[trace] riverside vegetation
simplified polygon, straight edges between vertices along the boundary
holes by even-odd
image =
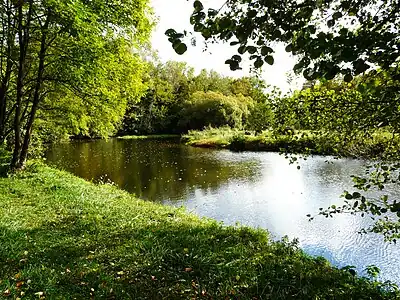
[[[1,250],[0,289],[2,298],[43,299],[87,299],[91,298],[118,299],[160,299],[193,298],[217,299],[222,297],[232,299],[394,299],[400,295],[395,286],[356,276],[351,268],[339,270],[320,257],[312,258],[302,252],[295,241],[272,241],[266,231],[237,226],[225,226],[215,221],[188,214],[183,210],[140,200],[110,184],[95,184],[87,182],[68,173],[48,167],[39,162],[31,161],[24,172],[0,178],[0,236]],[[368,271],[372,278],[376,274],[372,268]]]
[[[193,130],[182,136],[182,141],[189,145],[197,147],[214,148],[225,148],[233,150],[246,151],[265,151],[280,152],[289,154],[322,155],[330,155],[360,158],[372,158],[389,154],[392,149],[400,149],[400,141],[396,135],[394,136],[389,132],[382,130],[374,132],[367,137],[363,135],[356,136],[350,141],[344,144],[343,147],[338,147],[338,140],[341,138],[339,134],[336,135],[329,132],[323,134],[305,130],[295,130],[289,127],[285,133],[268,130],[255,134],[244,130],[234,129],[228,127],[214,128],[210,127],[200,131]]]
[[[0,178],[1,297],[65,299],[82,298],[166,297],[253,298],[392,299],[398,296],[395,288],[354,276],[351,270],[336,270],[323,259],[306,257],[294,243],[269,241],[266,231],[223,226],[211,220],[203,220],[175,209],[143,202],[109,185],[96,186],[65,173],[28,160],[43,153],[43,145],[67,138],[104,138],[117,135],[181,134],[193,130],[229,126],[227,130],[211,129],[202,133],[191,131],[187,137],[192,144],[199,137],[208,135],[207,145],[218,144],[237,149],[267,148],[273,150],[372,157],[386,161],[365,178],[354,178],[357,189],[367,190],[373,185],[383,190],[385,183],[398,181],[398,135],[400,131],[399,65],[398,54],[400,9],[396,1],[305,1],[300,5],[292,1],[271,1],[267,10],[265,1],[229,0],[225,10],[208,10],[206,15],[202,2],[195,0],[191,23],[208,42],[211,37],[237,45],[239,54],[226,61],[232,70],[240,68],[241,56],[248,52],[255,68],[274,63],[270,42],[286,42],[286,50],[300,56],[294,71],[302,72],[307,81],[301,90],[284,96],[257,77],[230,78],[205,69],[195,76],[193,68],[178,62],[160,63],[148,44],[155,20],[148,0],[110,1],[74,1],[4,1],[0,14],[2,23],[0,57],[0,147],[12,152],[1,156],[5,176]],[[400,215],[400,205],[386,196],[381,199],[367,199],[357,192],[345,194],[347,204],[341,207],[332,206],[320,213],[326,216],[344,212],[381,216],[370,230],[392,241],[400,237],[400,221],[388,213]],[[182,42],[187,32],[181,34],[171,29],[166,32],[177,54],[183,54],[188,47]],[[210,138],[209,133],[218,133],[221,137]],[[374,64],[375,71],[365,73]],[[373,17],[370,8],[378,11]]]

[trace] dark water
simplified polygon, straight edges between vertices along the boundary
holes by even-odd
[[[381,268],[380,280],[391,280],[400,284],[400,246],[384,243],[382,237],[377,235],[361,235],[356,232],[371,223],[369,219],[348,215],[339,215],[332,219],[317,217],[313,222],[309,222],[305,215],[316,213],[318,208],[341,203],[339,196],[345,189],[352,191],[351,174],[363,174],[365,162],[347,159],[333,160],[329,163],[322,157],[314,157],[302,162],[300,171],[293,165],[288,165],[288,160],[276,153],[236,153],[228,151],[194,148],[167,141],[112,140],[107,141],[75,142],[53,146],[47,154],[48,162],[84,178],[95,181],[110,181],[144,199],[179,206],[183,205],[199,215],[211,217],[227,224],[239,223],[256,227],[266,228],[277,238],[287,235],[291,238],[298,238],[302,248],[309,254],[324,256],[337,266],[355,265],[362,274],[366,266],[373,264]],[[397,198],[400,194],[395,186],[385,192]]]

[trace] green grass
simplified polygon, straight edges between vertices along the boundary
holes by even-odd
[[[293,153],[315,154],[326,155],[337,155],[351,157],[375,158],[385,156],[396,155],[400,149],[400,138],[389,133],[383,130],[378,130],[368,135],[364,133],[356,134],[346,137],[338,134],[307,131],[296,131],[292,134],[280,134],[273,131],[265,131],[258,135],[249,134],[242,130],[234,129],[227,127],[220,128],[208,128],[202,131],[190,131],[181,138],[186,144],[197,147],[218,148],[226,148],[234,150],[265,151]]]
[[[116,138],[121,139],[128,139],[136,140],[155,139],[176,139],[180,138],[180,135],[172,134],[155,134],[151,135],[134,135],[120,136]]]
[[[40,163],[30,162],[26,170],[0,179],[0,299],[7,299],[112,299],[394,299],[396,295],[382,287],[379,283],[352,276],[350,272],[333,268],[325,259],[308,257],[293,243],[286,241],[272,242],[266,231],[240,227],[226,227],[216,221],[199,218],[183,210],[142,201],[111,185],[94,185],[63,171],[56,170]]]

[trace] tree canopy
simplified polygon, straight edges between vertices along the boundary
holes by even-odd
[[[73,115],[70,126],[85,131],[85,123],[101,119],[104,123],[98,124],[96,131],[103,135],[108,134],[112,128],[123,116],[124,110],[118,102],[121,98],[123,103],[138,96],[141,89],[137,76],[141,77],[143,69],[133,49],[147,41],[152,27],[152,19],[147,0],[101,1],[90,2],[78,0],[69,1],[34,0],[30,1],[2,1],[0,15],[2,26],[0,32],[1,73],[0,78],[0,143],[8,139],[13,141],[13,158],[11,163],[13,168],[23,167],[26,159],[34,125],[37,116],[52,118],[48,111],[58,111],[65,115]]]
[[[343,75],[346,81],[351,81],[354,75],[360,74],[371,68],[380,67],[386,70],[398,69],[400,49],[400,7],[397,0],[344,0],[336,1],[304,0],[300,1],[280,0],[227,0],[222,7],[205,9],[201,1],[195,0],[194,5],[194,10],[190,18],[194,31],[200,33],[207,43],[218,41],[229,42],[231,46],[237,47],[237,54],[226,60],[232,70],[239,70],[243,55],[248,55],[253,62],[255,68],[261,68],[265,62],[270,65],[274,63],[274,54],[273,45],[277,42],[282,42],[286,44],[286,51],[298,56],[299,60],[293,69],[298,73],[302,72],[306,79],[313,79],[320,78],[331,79],[339,74]],[[166,33],[176,52],[180,54],[185,52],[186,47],[184,41],[187,32],[178,33],[173,29],[169,29]]]

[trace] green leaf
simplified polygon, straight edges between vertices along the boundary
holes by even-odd
[[[237,55],[233,55],[232,58],[232,60],[237,60],[235,61],[241,62],[242,60],[241,56]]]
[[[269,56],[271,55],[267,56],[264,58],[265,62],[269,64],[269,65],[273,65],[274,64],[274,60],[273,56]]]
[[[202,32],[203,28],[204,30],[204,25],[199,23],[195,23],[197,24],[194,24],[194,31],[197,32]]]
[[[363,73],[371,67],[367,64],[366,64],[364,60],[360,59],[353,63],[353,65],[355,69],[355,75]]]
[[[238,53],[240,54],[244,54],[246,52],[247,48],[246,46],[240,46],[238,49]]]
[[[239,62],[237,61],[232,61],[230,64],[230,69],[233,71],[240,69],[239,64]]]
[[[315,34],[316,32],[316,27],[314,25],[310,25],[308,28],[308,30],[309,30],[311,34]]]
[[[218,15],[218,11],[214,9],[208,9],[208,17],[213,17],[217,15]]]
[[[166,29],[165,35],[166,35],[170,37],[176,36],[175,35],[177,32],[173,29],[168,29],[167,31]]]
[[[179,43],[175,46],[174,47],[175,52],[180,55],[184,54],[187,50],[187,48],[186,44],[185,44],[181,42],[182,43]]]
[[[267,46],[263,46],[261,49],[261,54],[264,56],[268,55],[268,54],[273,52],[273,49],[272,48]]]
[[[220,19],[218,24],[219,24],[221,30],[229,29],[232,24],[232,22],[230,18],[225,17],[221,19]]]
[[[335,12],[332,17],[333,17],[334,20],[337,20],[342,17],[342,13],[340,12]]]
[[[195,11],[199,12],[197,11],[201,11],[205,8],[204,7],[203,5],[200,1],[196,0],[193,5],[193,6],[195,10]]]
[[[264,63],[262,59],[261,58],[257,58],[257,59],[254,63],[255,68],[260,68],[262,67]]]
[[[245,49],[251,54],[254,54],[257,50],[257,48],[253,46],[249,46]]]
[[[345,195],[345,199],[349,200],[353,199],[353,196],[351,194],[347,193]]]
[[[350,74],[346,74],[344,77],[344,81],[347,82],[351,82],[353,80],[353,76]]]
[[[286,46],[285,49],[286,52],[292,52],[292,48],[293,50],[292,46],[293,48],[292,44],[290,44]]]

